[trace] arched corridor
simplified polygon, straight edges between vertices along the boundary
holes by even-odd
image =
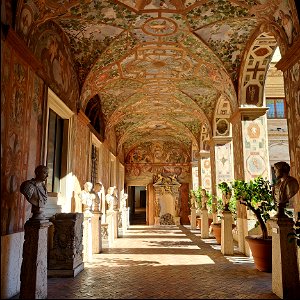
[[[285,292],[293,293],[299,289],[300,251],[293,243],[287,243],[287,237],[300,219],[300,190],[296,182],[300,182],[300,0],[1,0],[1,299],[10,299],[31,291],[31,298],[257,298],[285,298]],[[265,180],[268,205],[260,195],[246,207],[244,198],[220,189],[220,185],[241,181],[248,183],[260,177]],[[272,247],[273,273],[258,272],[251,260],[252,254],[247,237],[260,234]],[[202,239],[208,236],[207,223],[222,227],[222,252],[212,239],[202,240],[198,229],[202,224]],[[289,210],[291,220],[280,227],[273,219],[277,208]],[[289,163],[280,176],[275,175],[275,164],[280,161]],[[288,182],[294,182],[292,195],[282,195],[281,188],[286,189]],[[46,167],[43,178],[35,178],[37,167]],[[228,215],[229,200],[234,200],[233,216]],[[47,278],[58,272],[69,278]],[[232,253],[234,242],[236,251],[231,261],[225,254]],[[30,188],[23,189],[25,182],[30,183]],[[271,195],[271,182],[276,185]],[[274,278],[287,284],[275,283]],[[93,254],[94,262],[87,262]],[[261,227],[254,227],[258,220]],[[284,236],[285,244],[278,236]],[[252,194],[248,190],[243,196]],[[286,261],[288,266],[280,268]]]
[[[236,248],[234,256],[224,256],[214,238],[201,239],[199,230],[190,230],[190,226],[156,226],[132,225],[123,238],[116,239],[112,248],[105,249],[103,253],[94,255],[92,263],[85,263],[85,269],[74,278],[48,278],[48,299],[280,299],[272,292],[271,281],[271,273],[259,272],[254,266],[252,259],[239,253]]]

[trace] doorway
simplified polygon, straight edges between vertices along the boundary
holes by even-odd
[[[146,210],[147,200],[146,187],[144,186],[129,186],[128,189],[128,200],[129,198],[128,204],[130,208],[130,224],[135,225],[141,225],[146,224]]]

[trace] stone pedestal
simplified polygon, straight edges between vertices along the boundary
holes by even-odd
[[[218,221],[217,213],[212,213],[212,219],[214,220],[211,222],[215,224],[219,222]]]
[[[190,218],[191,228],[192,230],[196,229],[196,208],[191,208],[191,214]]]
[[[112,247],[115,238],[114,237],[115,232],[114,229],[114,211],[112,211],[108,210],[106,216],[107,224],[107,229],[108,239],[107,237],[108,242],[108,246],[109,248]]]
[[[239,251],[249,257],[252,255],[248,243],[245,242],[245,237],[249,235],[248,232],[248,222],[247,218],[239,218],[238,216],[237,221],[237,231],[238,243]]]
[[[225,255],[233,255],[234,251],[233,244],[232,223],[232,213],[229,211],[223,211],[223,216],[221,224],[221,252]]]
[[[101,229],[102,245],[102,250],[105,249],[109,248],[108,231],[108,223],[102,223],[101,225]]]
[[[174,217],[174,221],[175,225],[179,226],[180,224],[180,217]]]
[[[52,224],[53,222],[54,232],[52,246],[49,251],[48,272],[48,277],[75,277],[78,273],[84,269],[83,256],[83,213],[58,213],[51,220]]]
[[[209,234],[208,217],[208,210],[206,209],[202,209],[201,220],[201,238],[209,238]]]
[[[130,224],[130,207],[127,207],[127,228],[129,228]]]
[[[297,251],[296,244],[295,240],[290,242],[288,235],[289,233],[293,232],[294,223],[292,219],[287,217],[281,218],[271,218],[270,223],[272,230],[272,290],[276,295],[282,299],[299,299],[300,284],[299,281],[299,274],[297,258]]]
[[[155,219],[154,217],[155,221],[154,225],[160,225],[160,217],[155,217]]]
[[[118,234],[119,220],[119,209],[114,209],[113,217],[114,221],[113,220],[114,228],[114,239],[117,239],[118,238]]]
[[[122,217],[122,234],[124,235],[126,232],[128,228],[128,219],[127,221],[128,215],[128,209],[127,207],[123,207],[122,210],[121,219]]]
[[[47,220],[33,220],[29,219],[25,224],[25,238],[23,246],[23,259],[21,269],[21,274],[20,278],[21,282],[20,293],[20,299],[47,299],[47,243],[48,227],[52,224]]]
[[[92,253],[96,253],[94,254],[101,253],[102,251],[102,243],[101,224],[101,219],[102,213],[97,211],[94,211],[91,219],[92,229]]]
[[[92,214],[90,213],[84,212],[83,231],[83,260],[84,262],[88,262],[92,260],[92,226],[91,222],[92,218]]]

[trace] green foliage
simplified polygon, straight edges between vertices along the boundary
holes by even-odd
[[[271,185],[269,181],[264,179],[259,176],[254,179],[247,182],[243,180],[235,180],[232,182],[233,198],[245,205],[254,213],[262,230],[263,238],[267,238],[268,234],[267,233],[266,222],[270,217],[270,212],[275,209],[274,201],[271,190]]]
[[[202,200],[201,202],[202,197],[201,190],[202,192],[202,187],[200,186],[199,185],[198,189],[194,189],[190,190],[190,200],[192,197],[192,195],[194,195],[199,208],[203,207],[202,206]]]
[[[226,196],[230,196],[228,208],[231,212],[233,216],[233,217],[236,221],[236,200],[233,196],[232,198],[232,186],[226,182],[222,182],[218,184],[218,188],[221,190],[222,194],[226,194]],[[222,199],[218,199],[219,210],[224,210],[224,205]],[[220,204],[219,202],[220,200]]]
[[[227,196],[230,192],[231,194],[232,189],[228,184],[227,182],[222,182],[218,184],[218,188],[223,192],[221,193],[225,193]]]

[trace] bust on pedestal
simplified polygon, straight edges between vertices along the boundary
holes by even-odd
[[[95,194],[91,193],[93,185],[91,182],[87,182],[84,184],[84,188],[79,194],[80,200],[81,198],[83,212],[84,216],[83,233],[83,259],[84,261],[88,261],[92,259],[92,228],[91,221],[92,215],[91,211],[93,202],[95,198]]]
[[[299,184],[296,178],[289,175],[290,167],[286,162],[278,162],[274,164],[274,168],[277,181],[273,188],[272,192],[277,208],[277,213],[270,221],[272,228],[272,291],[278,296],[283,299],[298,299],[300,290],[296,243],[297,242],[288,240],[288,234],[293,232],[294,221],[285,214],[284,209],[289,201],[299,190]]]
[[[207,205],[208,197],[205,189],[202,189],[201,192],[201,202],[202,206],[201,211],[201,238],[209,238],[209,233],[208,218],[208,214]]]
[[[48,176],[48,168],[40,164],[35,170],[36,177],[23,182],[20,187],[20,192],[25,196],[26,200],[32,204],[32,217],[26,222],[24,227],[25,231],[25,237],[23,247],[23,258],[21,270],[21,276],[20,299],[47,299],[47,247],[48,227],[52,224],[45,218],[44,209],[47,202],[47,190],[44,182]]]

